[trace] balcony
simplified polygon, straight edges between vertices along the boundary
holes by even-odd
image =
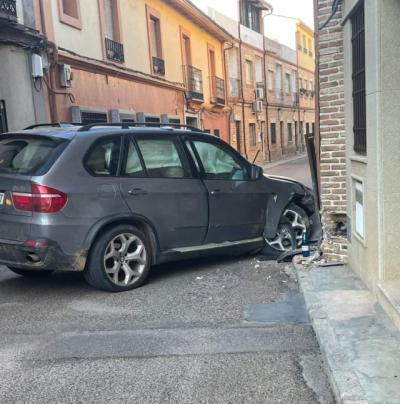
[[[184,66],[184,73],[187,92],[187,98],[192,101],[204,102],[203,86],[202,71],[192,66]]]
[[[211,97],[211,103],[217,105],[224,106],[225,104],[225,81],[219,77],[213,76],[214,77],[210,77]]]
[[[229,93],[231,98],[241,98],[241,81],[238,79],[234,78],[230,78],[229,80],[230,86],[230,91]]]
[[[16,0],[0,0],[0,18],[5,19],[16,22],[17,20],[17,11]]]
[[[112,40],[108,38],[105,38],[105,43],[107,59],[117,62],[122,63],[124,62],[124,49],[123,44],[120,43]]]
[[[152,59],[153,73],[155,74],[164,76],[165,74],[165,61],[162,59],[153,56]]]

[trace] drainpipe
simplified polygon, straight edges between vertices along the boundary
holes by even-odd
[[[228,104],[228,78],[229,80],[227,64],[226,62],[227,56],[226,52],[233,48],[235,44],[231,43],[226,43],[228,42],[224,43],[229,45],[229,47],[227,48],[223,48],[223,66],[225,74],[225,78],[227,79],[225,85],[225,95],[227,103]],[[230,105],[227,106],[229,106],[230,110],[229,115],[228,136],[229,144],[232,145],[231,140],[231,119],[232,109]]]
[[[238,23],[239,45],[239,58],[240,62],[239,66],[240,70],[240,74],[242,97],[242,119],[243,137],[244,153],[247,160],[246,132],[245,114],[244,95],[243,73],[242,62],[242,49],[241,28],[241,14],[240,1],[239,4],[239,19]]]
[[[50,112],[52,122],[59,122],[58,115],[56,99],[56,94],[48,87],[48,92]],[[48,35],[45,16],[45,9],[44,0],[39,0],[39,4],[41,23],[43,34],[46,39],[48,39]],[[48,74],[50,81],[51,86],[54,88],[55,79],[55,75],[53,63],[49,63],[49,72]],[[58,58],[58,53],[57,49],[55,45],[53,45],[53,57]]]

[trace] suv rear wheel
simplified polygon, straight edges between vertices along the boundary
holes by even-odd
[[[92,248],[87,267],[84,272],[84,276],[88,283],[94,287],[100,289],[113,292],[120,292],[129,290],[140,286],[147,279],[151,261],[150,247],[146,235],[134,226],[126,225],[120,225],[105,231],[96,241]]]

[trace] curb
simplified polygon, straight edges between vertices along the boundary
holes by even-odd
[[[337,402],[341,404],[368,404],[369,402],[355,372],[351,370],[350,360],[340,348],[335,332],[330,323],[327,315],[323,310],[323,306],[316,295],[312,290],[312,286],[307,277],[307,273],[311,269],[305,269],[301,262],[301,256],[295,256],[292,261],[299,286],[305,300],[307,310],[323,356],[323,360],[326,372],[333,391],[334,396]]]
[[[272,162],[264,164],[262,166],[264,169],[273,168],[280,165],[296,161],[305,157],[307,157],[307,154],[303,153],[299,155],[298,155]]]

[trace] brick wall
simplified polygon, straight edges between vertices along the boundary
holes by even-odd
[[[346,165],[344,121],[344,65],[343,28],[340,24],[342,16],[341,7],[327,27],[319,31],[319,41],[318,45],[319,57],[320,92],[319,96],[320,104],[320,139],[321,143],[320,156],[320,169],[322,216],[324,231],[324,241],[322,246],[323,256],[329,260],[346,260],[347,244],[345,231],[346,221]],[[318,19],[320,27],[330,15],[333,0],[318,0]]]

